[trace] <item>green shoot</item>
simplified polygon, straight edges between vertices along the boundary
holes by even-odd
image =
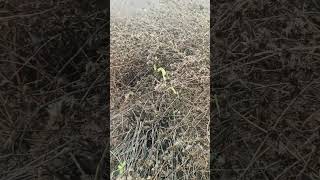
[[[162,76],[165,82],[166,80],[166,76],[167,74],[164,68],[161,67],[157,69],[157,72],[161,72]]]
[[[171,87],[167,89],[170,90],[175,94],[178,95],[178,92],[173,88],[175,87]]]
[[[157,67],[155,64],[153,67],[154,71],[159,72],[160,72],[164,81],[167,81],[165,80],[169,79],[168,75],[165,69],[161,67],[157,68]]]
[[[125,167],[126,163],[125,162],[121,162],[118,166],[118,170],[120,175],[123,175],[125,170]]]

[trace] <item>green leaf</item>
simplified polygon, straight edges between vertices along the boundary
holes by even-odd
[[[126,163],[125,162],[121,162],[118,166],[118,170],[120,175],[123,175],[125,170],[125,167]]]
[[[161,68],[157,68],[159,69],[156,71],[161,72],[162,76],[165,82],[166,80],[166,76],[167,74],[164,68],[160,67]]]
[[[173,92],[174,94],[178,94],[176,90],[175,91],[174,87],[171,87],[167,89],[174,91]]]

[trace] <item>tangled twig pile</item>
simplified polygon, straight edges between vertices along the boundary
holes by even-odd
[[[112,17],[111,29],[111,125],[112,167],[114,171],[113,177],[120,176],[116,166],[122,162],[126,162],[126,168],[123,175],[138,178],[173,178],[177,179],[186,178],[207,179],[209,170],[208,164],[209,160],[209,133],[208,129],[209,117],[209,9],[195,4],[188,4],[180,2],[179,6],[172,1],[168,1],[158,10],[143,16],[135,16],[128,19],[116,17]],[[153,67],[163,68],[170,77],[164,80]]]

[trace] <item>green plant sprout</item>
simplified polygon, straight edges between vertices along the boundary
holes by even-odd
[[[174,94],[178,95],[178,92],[173,88],[175,87],[170,86],[172,87],[168,88],[168,90],[171,90]]]
[[[119,174],[122,175],[124,174],[125,168],[126,163],[124,161],[122,162],[117,166],[118,168]]]
[[[162,72],[161,73],[162,77],[164,81],[165,83],[167,79],[170,79],[168,75],[168,74],[165,69],[161,67],[157,68],[158,67],[154,64],[153,68],[156,73]],[[170,90],[176,95],[178,95],[178,93],[173,86],[170,87],[166,90]]]
[[[161,72],[162,76],[164,81],[166,81],[166,76],[167,74],[165,70],[163,70],[165,69],[161,67],[159,68],[158,68],[157,72]]]
[[[161,67],[157,68],[155,64],[154,67],[154,71],[159,72],[161,72],[162,77],[165,82],[167,80],[168,78],[169,80],[168,75],[165,69]]]

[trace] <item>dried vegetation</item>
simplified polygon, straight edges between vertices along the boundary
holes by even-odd
[[[127,177],[147,179],[147,178],[166,179],[208,179],[209,166],[209,131],[208,127],[209,117],[209,7],[203,7],[191,2],[183,1],[167,1],[162,3],[159,9],[143,15],[128,18],[112,17],[111,28],[111,123],[112,167],[114,177],[120,177],[117,166],[120,162],[126,162],[126,170],[123,176]],[[154,70],[154,66],[164,69],[170,78],[165,81],[159,73]],[[179,93],[175,94],[172,88]]]

